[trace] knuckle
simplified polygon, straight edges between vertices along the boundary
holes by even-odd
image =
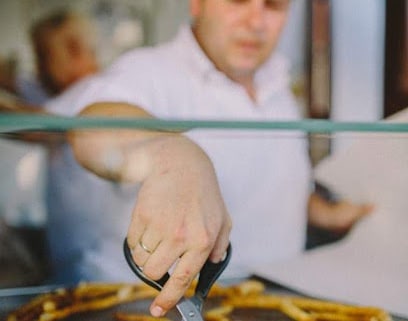
[[[143,224],[148,224],[150,219],[150,215],[149,217],[148,212],[149,211],[139,210],[137,213],[138,220]]]
[[[216,236],[207,231],[204,230],[199,233],[195,233],[194,238],[194,247],[197,251],[201,253],[204,252],[209,252],[212,248],[216,238]]]
[[[226,228],[229,233],[231,231],[233,227],[233,223],[231,218],[228,218],[226,224]]]
[[[214,242],[213,241],[214,238],[208,233],[203,233],[200,238],[199,245],[200,249],[205,252],[211,250],[212,247]]]
[[[133,256],[133,260],[139,267],[143,267],[144,260],[143,260],[138,256]]]
[[[133,252],[136,247],[137,241],[134,235],[132,234],[134,233],[129,232],[127,235],[127,242],[129,249]]]
[[[172,276],[173,282],[174,283],[176,287],[184,289],[188,288],[192,280],[192,275],[191,271],[187,270],[185,270],[185,271],[173,274]]]
[[[154,267],[147,264],[146,264],[143,269],[143,273],[149,278],[153,280],[158,280],[163,276],[165,272],[164,273],[158,269]]]
[[[185,228],[181,227],[181,228],[176,229],[175,233],[173,235],[173,242],[177,245],[185,244],[186,240],[186,233]]]

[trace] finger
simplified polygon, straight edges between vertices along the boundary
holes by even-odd
[[[224,224],[221,229],[213,249],[209,257],[210,261],[214,263],[218,263],[222,261],[224,257],[227,250],[229,244],[231,227],[231,222],[227,223],[229,224]]]
[[[177,248],[174,244],[174,242],[165,241],[163,240],[158,246],[152,255],[149,256],[143,267],[144,268],[144,272],[150,279],[156,280],[160,279],[165,273],[169,271],[174,264],[182,255],[184,251],[182,248]]]
[[[128,230],[127,239],[129,247],[132,251],[137,247],[139,241],[144,233],[146,229],[146,224],[141,221],[138,216],[137,214],[134,214],[131,219],[131,221]]]
[[[185,253],[177,264],[174,271],[162,290],[153,302],[150,308],[150,311],[153,316],[158,317],[162,316],[175,306],[184,294],[206,261],[207,255],[191,251]]]
[[[155,252],[159,245],[161,241],[160,242],[161,237],[159,235],[154,229],[148,228],[141,237],[132,251],[132,255],[136,264],[137,264],[141,267],[144,267],[146,263],[149,259]]]
[[[143,250],[140,246],[139,241],[142,237],[145,232],[146,226],[141,222],[137,218],[135,214],[132,218],[128,231],[127,238],[128,245],[131,251],[133,260],[138,266],[143,267],[144,263],[147,261],[149,254]]]
[[[373,212],[374,208],[374,205],[372,204],[365,204],[361,206],[360,216],[364,216],[369,214]]]

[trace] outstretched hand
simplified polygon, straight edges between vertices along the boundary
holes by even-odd
[[[152,163],[152,170],[143,182],[133,214],[128,234],[128,242],[132,252],[134,261],[143,268],[144,274],[155,280],[159,279],[172,268],[172,272],[170,278],[151,306],[151,314],[157,317],[162,316],[170,309],[176,305],[209,257],[214,262],[220,262],[228,246],[231,223],[220,193],[212,164],[205,154],[194,144],[185,137],[171,137],[157,143],[155,147],[150,149],[150,155],[154,155]]]
[[[338,232],[344,232],[348,230],[357,222],[362,218],[369,214],[373,211],[374,207],[372,204],[355,204],[346,200],[342,200],[334,202],[329,202],[325,200],[320,196],[316,194],[312,194],[309,203],[309,223],[314,226],[321,228]]]

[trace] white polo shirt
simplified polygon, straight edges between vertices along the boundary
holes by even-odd
[[[200,49],[190,29],[186,25],[173,41],[154,48],[144,48],[128,52],[102,74],[78,84],[48,104],[48,111],[65,115],[74,115],[88,104],[97,101],[124,102],[141,106],[157,117],[164,119],[247,120],[296,120],[301,117],[299,108],[289,89],[287,65],[283,57],[276,53],[256,74],[257,98],[255,104],[248,96],[243,88],[218,71]],[[224,199],[233,220],[231,240],[234,250],[230,266],[224,275],[243,275],[252,264],[260,264],[294,256],[301,252],[304,247],[310,172],[306,138],[302,133],[277,131],[196,130],[185,133],[194,140],[207,152],[214,164]],[[74,263],[82,278],[112,280],[124,280],[130,275],[121,251],[135,200],[136,189],[107,182],[87,173],[74,163],[70,150],[66,149],[54,157],[51,192],[53,203],[64,202],[64,208],[52,213],[50,220],[51,233],[55,256],[59,262]]]

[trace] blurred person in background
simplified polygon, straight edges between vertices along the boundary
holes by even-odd
[[[40,87],[30,87],[30,95],[23,95],[18,89],[15,74],[7,64],[0,64],[0,76],[0,85],[4,85],[10,95],[0,101],[0,106],[3,111],[34,112],[38,111],[46,113],[45,106],[47,102],[57,98],[60,94],[79,83],[84,79],[96,73],[100,68],[95,49],[95,35],[92,23],[87,17],[71,10],[65,9],[51,12],[40,18],[31,26],[30,33]],[[21,135],[21,139],[25,141],[45,143],[48,150],[43,151],[48,153],[47,162],[48,173],[39,179],[47,180],[47,222],[46,227],[53,223],[54,213],[59,211],[59,206],[52,194],[56,172],[61,168],[58,164],[59,157],[66,147],[63,135],[54,136],[50,134],[43,135],[35,133]],[[68,282],[73,279],[65,277],[75,275],[75,273],[70,273],[69,264],[66,271],[63,267],[58,272],[54,263],[53,256],[43,264],[51,263],[51,269],[44,267],[51,275],[44,278],[45,282]],[[36,245],[34,241],[29,246],[42,251],[54,246],[46,246],[39,237]],[[34,110],[31,105],[34,94],[45,93],[44,97]],[[18,142],[16,148],[20,152],[15,154],[17,165],[21,154],[22,143]],[[41,146],[27,146],[27,153],[38,152]],[[19,274],[19,269],[14,269],[15,279],[27,280]],[[4,149],[15,142],[4,141]],[[10,162],[6,161],[2,163],[9,167],[4,170],[10,170]],[[55,240],[47,236],[48,240],[47,244]],[[69,176],[69,170],[60,174]],[[9,153],[7,159],[15,157]],[[71,236],[64,235],[67,240]],[[14,222],[18,218],[11,218]]]
[[[139,130],[99,130],[95,131],[72,131],[70,138],[77,161],[95,176],[78,166],[70,149],[66,148],[59,159],[59,177],[51,191],[56,206],[50,227],[55,263],[77,277],[89,280],[135,280],[123,257],[121,245],[126,234],[136,262],[150,278],[158,279],[176,263],[171,278],[152,304],[151,311],[154,316],[164,315],[179,300],[208,257],[215,262],[221,260],[230,239],[236,251],[225,275],[242,276],[249,274],[251,264],[262,264],[295,256],[304,249],[308,207],[321,214],[311,213],[312,222],[331,228],[347,228],[370,211],[368,206],[347,204],[348,216],[341,213],[336,206],[311,197],[310,167],[305,136],[300,133],[281,132],[279,136],[247,131],[237,139],[220,135],[204,135],[194,131],[182,134]],[[104,72],[82,82],[48,103],[46,107],[49,112],[69,116],[91,116],[178,119],[297,120],[301,118],[300,109],[289,87],[288,60],[274,50],[286,21],[291,1],[287,0],[190,0],[190,10],[193,21],[191,26],[183,26],[174,40],[156,47],[139,49],[127,53]],[[137,192],[136,206],[134,196]]]
[[[72,11],[66,10],[62,10],[53,13],[39,20],[32,26],[30,34],[33,46],[38,74],[39,79],[44,87],[50,95],[56,95],[61,93],[75,83],[84,78],[97,72],[100,68],[96,54],[95,45],[95,37],[93,27],[90,21],[84,16]]]
[[[58,100],[62,93],[73,91],[89,78],[101,69],[96,50],[96,32],[91,20],[86,16],[70,9],[63,9],[52,12],[36,21],[32,26],[30,32],[39,80],[50,96],[49,100],[44,105],[44,112],[54,112],[46,107]],[[72,254],[70,243],[75,244],[75,234],[69,235],[64,233],[65,229],[60,227],[70,223],[71,210],[75,210],[75,205],[65,203],[71,198],[62,196],[68,194],[71,189],[78,189],[78,186],[72,186],[76,176],[72,172],[71,167],[77,165],[67,164],[65,156],[68,147],[63,140],[58,144],[49,145],[47,185],[47,208],[48,214],[47,229],[48,247],[51,252],[50,261],[52,274],[49,282],[73,283],[78,281],[82,278],[73,267],[82,254],[78,252]],[[89,203],[83,203],[79,205],[85,213],[91,207],[93,203],[92,199]],[[76,223],[77,228],[81,231],[81,224]],[[86,213],[82,218],[87,222]],[[92,231],[87,232],[92,235]]]
[[[25,142],[0,139],[0,145],[2,152],[0,159],[0,172],[2,173],[3,185],[0,195],[0,218],[3,225],[0,231],[0,239],[3,246],[10,245],[10,249],[2,252],[0,259],[2,263],[0,268],[2,276],[0,286],[16,286],[33,285],[46,281],[49,273],[44,228],[47,212],[45,204],[45,164],[47,151],[44,147],[24,143],[28,141],[33,142],[42,141],[43,136],[32,133],[21,137]],[[68,11],[61,11],[45,17],[37,22],[32,28],[32,41],[34,54],[38,63],[38,74],[42,81],[41,83],[34,75],[30,76],[19,74],[17,55],[13,54],[0,59],[0,110],[8,112],[41,112],[46,101],[52,96],[60,93],[74,82],[97,69],[96,59],[91,53],[89,37],[84,37],[87,32],[85,19]],[[53,148],[51,155],[59,149]]]
[[[96,53],[95,45],[96,41],[95,30],[89,18],[70,9],[61,9],[44,15],[34,22],[30,28],[30,35],[36,70],[36,75],[30,79],[17,75],[17,61],[11,57],[0,57],[0,88],[15,96],[13,101],[18,101],[20,106],[40,108],[50,99],[61,93],[78,81],[97,72],[100,68]]]

